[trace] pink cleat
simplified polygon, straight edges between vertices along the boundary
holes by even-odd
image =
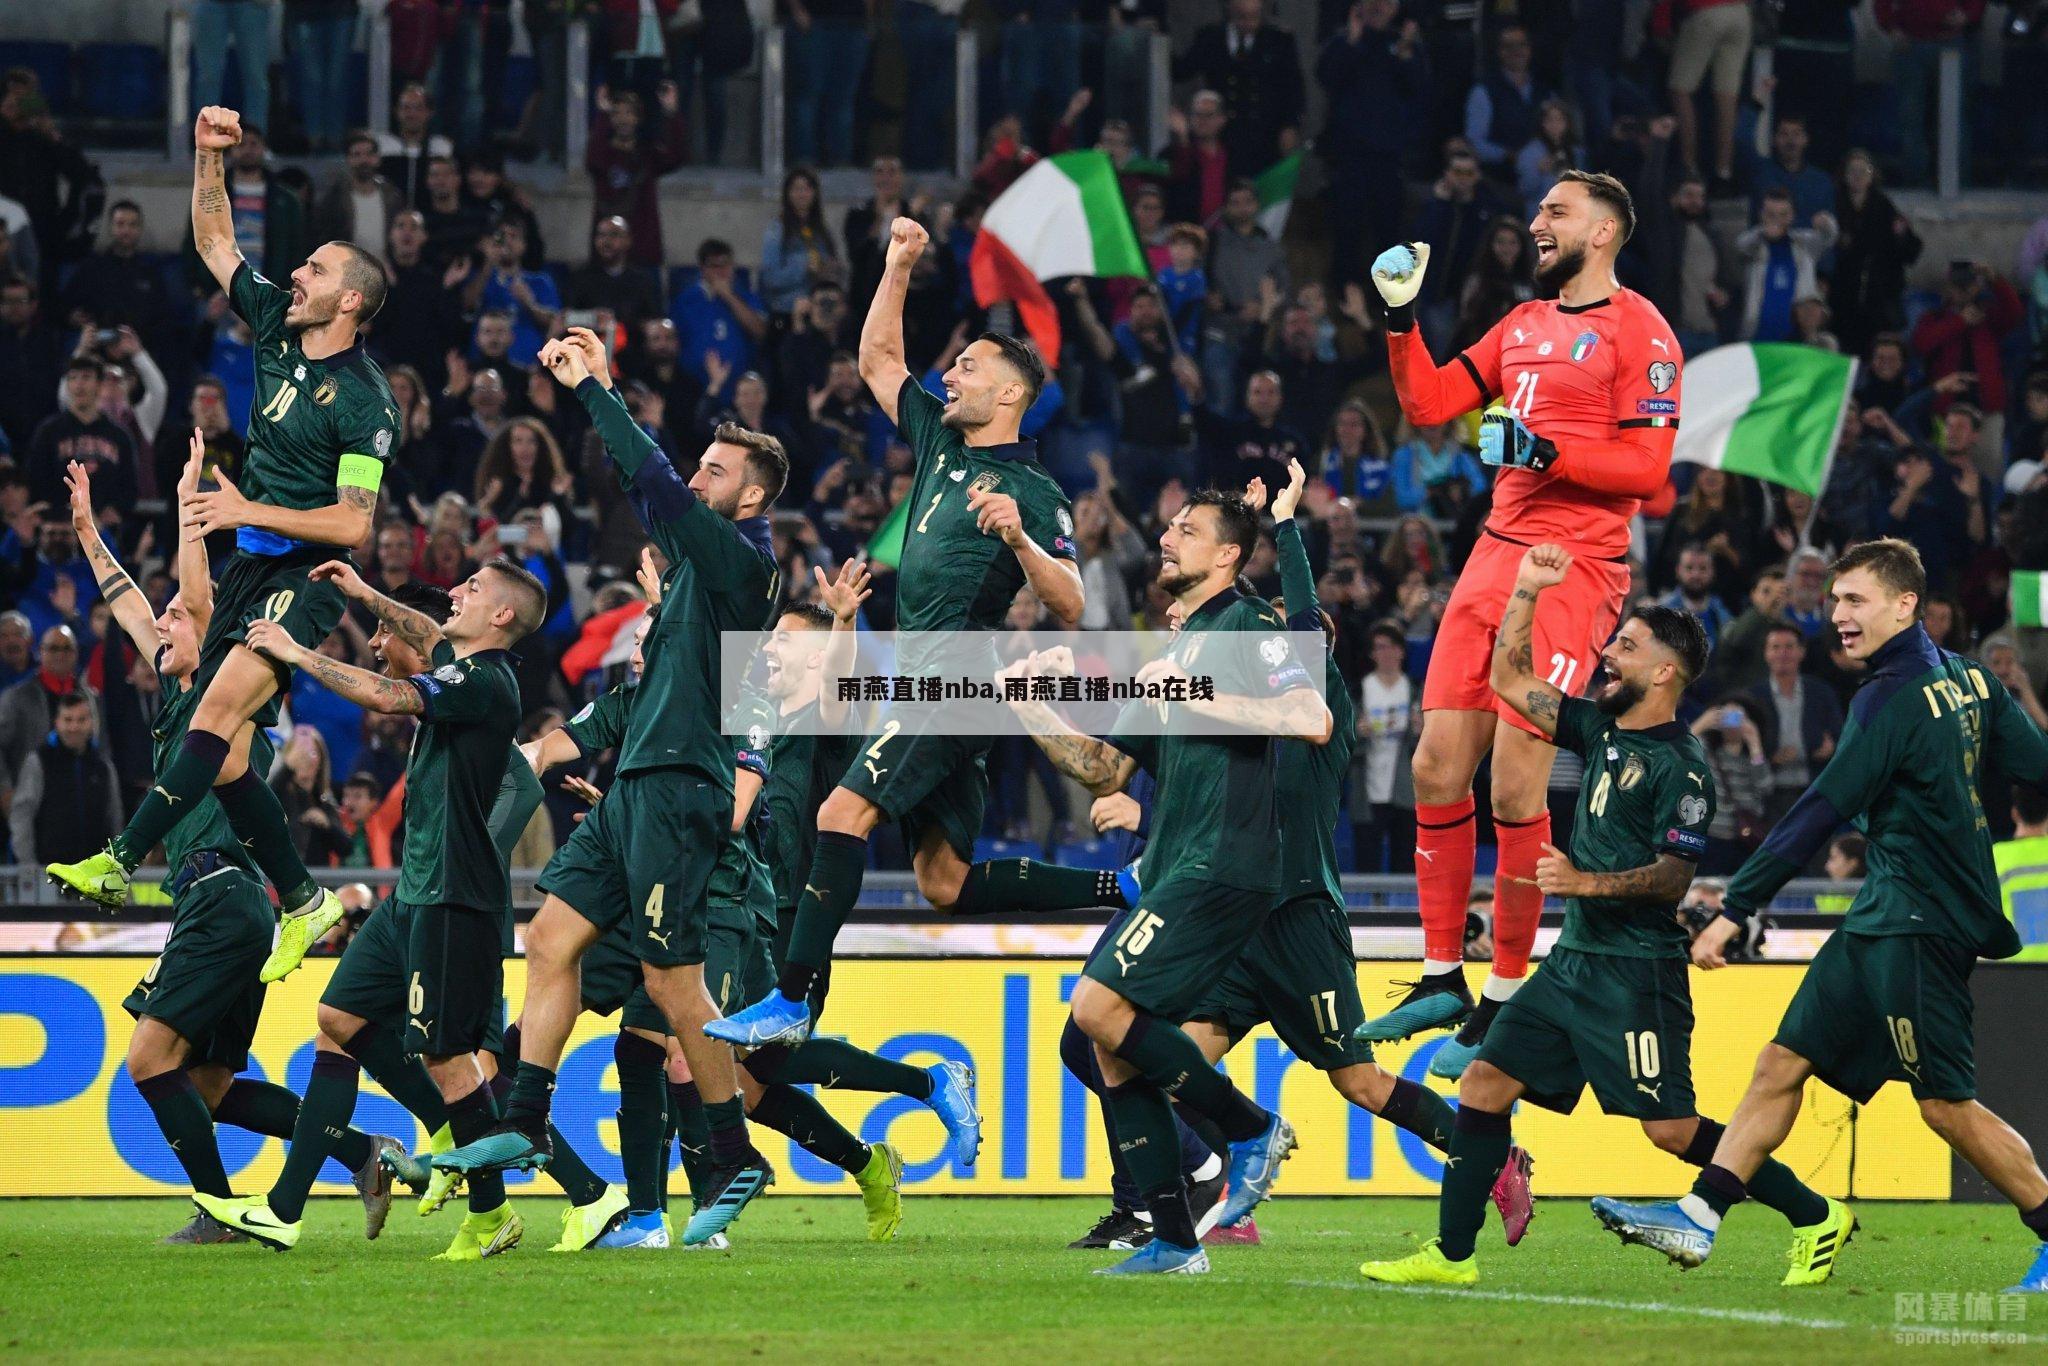
[[[1248,1216],[1234,1224],[1217,1226],[1204,1234],[1201,1241],[1206,1246],[1235,1245],[1259,1245],[1262,1241],[1254,1219]]]
[[[1531,1180],[1533,1161],[1525,1149],[1516,1146],[1511,1149],[1506,1162],[1492,1189],[1492,1199],[1501,1216],[1506,1244],[1511,1247],[1517,1245],[1525,1234],[1534,1214]]]

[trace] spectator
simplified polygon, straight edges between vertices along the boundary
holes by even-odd
[[[266,0],[194,0],[191,9],[191,44],[196,66],[191,96],[195,107],[224,104],[227,55],[232,46],[241,77],[240,109],[244,127],[269,128],[269,105],[272,5]]]
[[[1652,210],[1645,248],[1651,257],[1652,295],[1673,321],[1675,334],[1685,355],[1692,356],[1718,345],[1722,314],[1731,299],[1723,283],[1727,273],[1727,252],[1709,210],[1706,184],[1695,174],[1681,176],[1659,211]]]
[[[413,529],[395,518],[386,521],[379,527],[376,538],[374,565],[363,576],[370,587],[387,597],[393,597],[397,590],[412,581],[416,547]],[[378,620],[374,613],[361,603],[351,601],[348,608],[351,617],[366,634],[375,632]]]
[[[763,301],[752,291],[737,283],[732,247],[720,238],[706,238],[697,250],[698,279],[678,296],[671,311],[679,334],[682,364],[718,398],[731,398],[723,383],[710,382],[710,356],[716,356],[726,377],[752,368],[757,344],[766,337],[768,328]]]
[[[1692,542],[1681,548],[1676,561],[1676,586],[1660,601],[1660,605],[1691,613],[1702,624],[1711,650],[1720,633],[1734,622],[1735,618],[1726,603],[1713,592],[1716,570],[1714,555],[1703,544]]]
[[[1791,191],[1775,187],[1763,196],[1759,224],[1741,233],[1735,241],[1735,254],[1744,263],[1746,274],[1741,337],[1756,341],[1784,341],[1793,336],[1793,301],[1818,292],[1817,261],[1834,246],[1838,234],[1834,216],[1824,210],[1815,215],[1811,229],[1794,227],[1795,208]]]
[[[308,152],[319,156],[341,148],[350,95],[350,61],[358,15],[358,0],[284,0],[286,32],[295,61],[293,73],[293,106],[306,138]],[[376,232],[357,238],[335,233],[332,238],[365,242],[382,241],[382,222]]]
[[[850,268],[848,305],[863,318],[881,277],[894,219],[901,216],[916,216],[916,211],[906,198],[903,165],[898,157],[885,155],[874,158],[870,172],[871,194],[868,199],[849,208],[844,217],[842,235]]]
[[[1704,173],[1710,168],[1700,158],[1696,94],[1710,72],[1715,119],[1712,170],[1716,188],[1724,193],[1733,188],[1736,116],[1751,42],[1751,17],[1746,0],[1676,0],[1672,7],[1683,15],[1677,19],[1668,82],[1670,104],[1676,112],[1681,163],[1685,168]]]
[[[228,153],[227,182],[237,247],[254,270],[284,276],[299,265],[307,256],[304,202],[298,192],[268,170],[268,151],[262,129],[245,116],[240,140]],[[261,0],[215,0],[233,5],[261,3]],[[195,255],[189,269],[197,271]]]
[[[1813,137],[1813,158],[1824,165],[1835,165],[1847,150],[1850,119],[1857,110],[1854,50],[1856,38],[1854,19],[1860,0],[1814,0],[1810,3],[1775,7],[1777,35],[1773,48],[1775,85],[1771,96],[1778,109],[1804,117]]]
[[[1749,505],[1745,485],[1719,469],[1701,468],[1695,472],[1693,487],[1666,521],[1655,558],[1649,566],[1651,583],[1661,585],[1676,582],[1679,553],[1688,546],[1699,543],[1712,553],[1715,563],[1715,592],[1729,598],[1728,586],[1746,580],[1748,568],[1753,564],[1757,519]]]
[[[347,136],[344,169],[336,174],[316,203],[312,215],[313,235],[321,241],[342,240],[366,246],[386,242],[392,219],[406,206],[399,186],[381,173],[376,134],[360,130]]]
[[[1972,644],[1969,621],[1957,599],[1950,594],[1934,594],[1925,599],[1921,611],[1923,628],[1936,647],[1956,653],[1968,653]]]
[[[1381,565],[1387,580],[1406,586],[1411,575],[1418,575],[1430,586],[1449,572],[1450,566],[1441,540],[1432,522],[1425,517],[1411,514],[1401,518],[1381,550]],[[1411,612],[1411,626],[1416,614]]]
[[[1224,137],[1232,163],[1247,173],[1256,173],[1295,150],[1300,142],[1300,122],[1304,99],[1302,68],[1293,32],[1266,23],[1264,0],[1227,0],[1225,19],[1197,30],[1175,73],[1221,95],[1229,121]]]
[[[654,269],[632,261],[632,230],[624,218],[613,215],[599,218],[592,228],[590,257],[587,262],[570,273],[567,283],[567,304],[574,310],[605,310],[632,333],[638,334],[648,320],[663,315],[663,292]]]
[[[1876,0],[1873,18],[1892,45],[1890,81],[1898,96],[1898,123],[1905,176],[1909,184],[1925,185],[1930,179],[1930,150],[1938,141],[1938,131],[1929,116],[1933,103],[1929,93],[1938,80],[1939,59],[1946,50],[1961,55],[1963,90],[1975,89],[1975,45],[1985,6],[1982,0]],[[1958,157],[1965,176],[1970,165],[1972,120],[1966,111],[1960,122]]]
[[[1827,624],[1826,607],[1827,561],[1817,550],[1806,548],[1794,553],[1788,564],[1786,597],[1782,610],[1787,619],[1797,626],[1809,641],[1813,640]]]
[[[1078,625],[1085,630],[1133,631],[1133,592],[1149,563],[1146,543],[1118,510],[1112,494],[1115,479],[1106,460],[1097,464],[1098,488],[1080,494],[1073,503],[1076,553],[1085,591],[1084,609]]]
[[[622,217],[630,227],[632,260],[639,265],[661,268],[665,261],[657,192],[659,178],[683,164],[687,156],[687,135],[681,118],[679,93],[672,82],[662,82],[658,99],[662,122],[643,146],[641,133],[643,107],[638,96],[628,91],[612,97],[601,87],[596,117],[592,121],[585,162],[593,183],[593,211],[596,218]]]
[[[1457,323],[1450,342],[1454,350],[1463,350],[1479,340],[1516,306],[1534,298],[1532,242],[1526,230],[1517,221],[1504,217],[1494,221],[1484,248],[1473,256],[1471,268],[1460,290]]]
[[[103,188],[97,169],[59,133],[32,74],[18,68],[8,72],[0,89],[0,185],[25,211],[33,229],[45,290],[54,286],[59,266],[85,253],[89,225],[98,218]]]
[[[518,549],[508,537],[511,523],[525,510],[543,510],[554,522],[553,539],[559,540],[563,528],[574,525],[575,511],[569,499],[575,485],[562,452],[545,425],[530,416],[511,419],[492,436],[477,466],[474,501],[478,511],[500,523],[500,541],[510,549]]]
[[[1865,365],[1858,376],[1854,397],[1858,404],[1888,412],[1900,410],[1913,390],[1907,370],[1907,344],[1904,336],[1896,332],[1885,332],[1874,337],[1869,344]]]
[[[844,266],[823,215],[821,192],[816,174],[805,167],[795,167],[786,174],[782,185],[779,214],[765,228],[759,286],[770,313],[786,319],[799,297],[817,283],[844,278]]]
[[[1342,31],[1330,37],[1317,57],[1316,76],[1328,103],[1328,114],[1317,147],[1328,169],[1327,209],[1332,257],[1331,276],[1335,283],[1363,282],[1372,256],[1398,238],[1402,223],[1404,161],[1417,138],[1428,99],[1430,72],[1422,51],[1420,26],[1411,18],[1394,27],[1400,11],[1399,0],[1353,0]]]
[[[1039,152],[1029,145],[1022,120],[1015,114],[1007,114],[995,120],[983,137],[983,153],[972,175],[972,185],[975,191],[991,202],[997,198],[1041,157]]]
[[[1068,285],[1081,330],[1097,361],[1107,365],[1118,382],[1121,414],[1113,484],[1128,494],[1133,510],[1149,505],[1168,482],[1179,481],[1184,488],[1193,480],[1193,463],[1189,455],[1190,405],[1201,389],[1198,369],[1177,344],[1158,290],[1142,286],[1131,298],[1130,317],[1110,333],[1103,328],[1081,280]]]
[[[640,330],[641,344],[626,356],[629,374],[646,386],[661,399],[665,411],[686,414],[694,413],[705,394],[703,382],[682,362],[680,337],[675,324],[664,316],[643,322]]]
[[[1765,816],[1772,790],[1772,771],[1760,731],[1744,700],[1732,697],[1707,709],[1691,726],[1691,730],[1705,745],[1715,787],[1716,811],[1708,831],[1710,847],[1701,861],[1701,871],[1712,874],[1731,874],[1760,843],[1767,826]]]
[[[1787,620],[1783,614],[1787,595],[1786,570],[1773,566],[1761,571],[1751,586],[1746,609],[1735,621],[1721,629],[1710,667],[1711,685],[1701,684],[1701,691],[1711,694],[1747,693],[1763,683],[1768,673],[1765,655],[1769,630]],[[1801,628],[1802,640],[1811,634]]]
[[[487,316],[498,311],[511,316],[512,334],[508,354],[516,365],[529,370],[536,364],[539,348],[557,329],[560,318],[560,297],[552,277],[544,271],[524,269],[525,229],[516,218],[500,221],[485,240],[486,268],[472,277],[467,293]]]
[[[184,423],[174,423],[160,430],[154,448],[155,477],[158,489],[173,490],[190,455],[190,439],[195,429],[201,433],[204,446],[202,479],[216,479],[224,471],[231,480],[240,480],[246,446],[242,438],[234,429],[229,418],[226,387],[217,375],[203,374],[194,382]],[[159,545],[176,544],[175,506],[168,508],[157,537]],[[231,541],[231,532],[222,538]]]
[[[460,167],[452,157],[431,157],[426,170],[426,194],[420,212],[427,236],[425,256],[438,266],[467,263],[459,280],[468,281],[475,265],[481,240],[490,227],[481,209],[463,196]]]
[[[295,847],[309,867],[336,867],[350,851],[353,841],[331,792],[331,766],[328,746],[321,730],[310,724],[298,724],[278,757],[268,781],[283,808]]]
[[[92,477],[95,510],[117,524],[123,514],[132,511],[138,493],[137,450],[132,436],[104,413],[101,384],[107,367],[92,355],[78,355],[66,368],[63,384],[63,408],[47,417],[36,429],[27,446],[25,466],[32,500],[57,508],[65,501],[64,472],[71,460],[82,463]]]
[[[1867,876],[1867,843],[1864,836],[1857,834],[1844,834],[1830,842],[1824,864],[1824,874],[1829,880],[1840,883],[1861,883]],[[1815,911],[1830,914],[1845,914],[1854,900],[1854,892],[1815,895]]]
[[[928,171],[943,169],[949,159],[948,129],[953,116],[955,93],[953,76],[959,7],[950,0],[896,0],[894,7],[895,28],[905,70],[905,103],[903,113],[903,147],[905,159],[917,169]]]
[[[72,626],[55,625],[42,632],[36,670],[0,694],[0,782],[12,783],[20,773],[24,759],[51,731],[61,703],[72,696],[83,696],[96,708],[93,693],[80,674],[81,650],[78,633]]]
[[[160,261],[141,254],[144,225],[142,210],[131,200],[120,200],[107,211],[107,239],[104,249],[79,262],[64,292],[64,311],[74,326],[100,329],[133,328],[152,349],[166,352],[173,343],[173,314]]]
[[[1279,376],[1287,399],[1282,421],[1299,432],[1312,432],[1333,412],[1351,383],[1363,375],[1363,364],[1339,355],[1333,346],[1325,351],[1312,307],[1301,303],[1282,305],[1276,292],[1268,298],[1264,328],[1263,364]]]
[[[404,206],[422,210],[427,204],[426,172],[431,159],[453,157],[454,147],[446,136],[433,130],[434,103],[424,84],[409,83],[401,89],[394,103],[395,132],[377,134],[383,176],[399,189]]]
[[[1760,164],[1753,179],[1752,212],[1760,216],[1764,200],[1773,190],[1783,190],[1791,197],[1795,223],[1818,226],[1818,217],[1837,205],[1836,186],[1826,173],[1807,161],[1809,138],[1804,118],[1791,114],[1782,114],[1778,119],[1773,132],[1773,157]]]
[[[824,384],[806,392],[807,440],[799,444],[810,448],[813,458],[808,462],[800,452],[792,457],[793,471],[800,468],[806,476],[817,465],[843,456],[871,463],[879,455],[890,424],[880,417],[865,384],[860,380],[855,353],[842,351],[829,358]]]
[[[124,822],[115,770],[95,740],[96,718],[91,698],[75,693],[59,700],[53,725],[22,758],[15,782],[10,813],[14,859],[29,864],[82,859],[103,848]]]
[[[423,215],[416,209],[403,209],[392,218],[386,241],[386,275],[390,286],[367,343],[373,354],[387,367],[410,367],[436,387],[445,381],[444,357],[458,335],[461,324],[459,288],[474,269],[466,253],[449,262],[437,262],[426,255],[428,237]]]
[[[805,397],[827,381],[832,358],[842,350],[840,338],[846,319],[846,293],[841,286],[828,280],[812,286],[807,295],[796,300],[786,326],[775,333],[772,394],[784,411],[794,415],[802,411]],[[694,396],[688,406],[695,407]]]
[[[1283,387],[1279,376],[1264,369],[1252,375],[1244,387],[1244,417],[1235,418],[1218,417],[1204,409],[1197,409],[1195,421],[1201,449],[1203,479],[1207,485],[1224,489],[1240,489],[1253,478],[1263,479],[1268,490],[1286,486],[1289,461],[1300,460],[1306,466],[1312,458],[1306,438],[1282,423]]]
[[[1394,450],[1391,461],[1394,499],[1402,512],[1413,513],[1436,507],[1453,507],[1487,486],[1485,472],[1472,451],[1463,444],[1461,424],[1450,422],[1414,427],[1403,421],[1406,437]],[[1451,482],[1464,485],[1464,495],[1441,492]]]
[[[1325,437],[1319,472],[1332,493],[1349,500],[1353,508],[1365,516],[1385,519],[1398,511],[1393,465],[1389,457],[1385,437],[1370,409],[1359,399],[1348,399],[1336,408]]]
[[[1774,747],[1771,754],[1771,793],[1765,811],[1767,824],[1773,824],[1809,786],[1833,753],[1844,723],[1842,705],[1831,689],[1802,674],[1807,648],[1804,635],[1788,622],[1771,626],[1764,643],[1768,680],[1746,695],[1759,715],[1773,718]]]
[[[528,270],[539,271],[546,266],[546,253],[539,219],[527,192],[504,175],[504,155],[493,146],[472,149],[465,157],[462,169],[463,196],[488,225],[515,221],[523,230],[524,250],[519,262]]]
[[[1372,669],[1361,681],[1357,726],[1359,759],[1353,766],[1350,801],[1354,838],[1354,864],[1361,872],[1413,872],[1414,800],[1409,761],[1420,726],[1419,690],[1404,671],[1408,641],[1399,626],[1384,621],[1373,626],[1370,633]]]
[[[1584,168],[1587,162],[1586,149],[1572,109],[1563,100],[1552,98],[1543,102],[1538,111],[1534,135],[1517,152],[1514,164],[1517,182],[1526,214],[1533,218],[1542,199],[1565,169]]]
[[[0,278],[16,274],[33,279],[38,277],[40,269],[40,255],[34,228],[26,208],[20,201],[0,193]]]
[[[1836,198],[1836,212],[1841,229],[1828,297],[1834,316],[1834,331],[1846,353],[1861,355],[1876,335],[1903,327],[1903,298],[1907,268],[1919,259],[1923,244],[1914,229],[1880,186],[1874,163],[1868,153],[1857,148],[1849,153],[1842,170]]]
[[[1901,451],[1896,468],[1895,493],[1877,527],[1881,534],[1909,539],[1921,553],[1930,588],[1941,591],[1952,587],[1973,541],[1982,539],[1981,502],[1964,494],[1953,469],[1944,462],[1940,468],[1926,450],[1916,445]],[[1978,533],[1973,537],[1966,533],[1972,527]],[[1966,465],[1974,477],[1975,467]],[[1977,504],[1974,520],[1971,506]]]
[[[867,28],[868,8],[864,0],[782,0],[788,25],[785,38],[788,67],[788,153],[792,162],[842,166],[852,164],[856,109],[871,40]],[[913,82],[924,73],[911,72],[909,77]],[[1005,94],[1014,102],[1006,84]]]
[[[472,344],[465,359],[472,373],[486,368],[496,370],[504,382],[508,408],[514,408],[522,401],[530,370],[520,365],[511,353],[515,335],[513,312],[508,309],[489,309],[479,314]],[[453,375],[447,392],[459,395],[466,392],[466,376],[460,384]]]
[[[1285,253],[1258,222],[1259,201],[1256,187],[1247,179],[1232,184],[1221,223],[1211,243],[1208,272],[1209,292],[1205,301],[1201,359],[1204,387],[1216,412],[1226,411],[1235,392],[1238,367],[1250,329],[1260,321],[1268,298],[1286,294],[1288,281]]]
[[[1192,96],[1185,114],[1176,108],[1169,111],[1168,182],[1168,214],[1176,220],[1208,226],[1222,213],[1228,189],[1238,177],[1264,168],[1241,166],[1234,161],[1224,137],[1228,120],[1222,95],[1206,88]]]
[[[30,676],[36,668],[31,645],[34,638],[33,628],[27,616],[18,610],[0,611],[0,694],[12,688]]]
[[[1957,394],[1941,394],[1935,401],[1936,413],[1945,412],[1952,402],[1967,398],[1987,414],[1978,452],[1978,468],[1994,482],[2003,475],[2004,414],[2008,399],[2000,348],[2022,319],[2020,303],[2012,286],[1981,262],[1958,261],[1950,265],[1940,306],[1923,314],[1912,330],[1911,341],[1922,362],[1927,380],[1935,383],[1952,374],[1968,375],[1974,381]]]
[[[1471,272],[1473,261],[1488,238],[1495,220],[1507,210],[1483,182],[1479,160],[1470,150],[1458,147],[1448,154],[1443,172],[1434,183],[1412,230],[1412,236],[1432,247],[1431,270],[1417,299],[1419,315],[1433,344],[1443,344],[1454,327],[1457,293]]]
[[[38,285],[30,278],[0,278],[0,369],[9,379],[0,389],[0,434],[14,450],[25,450],[38,425],[49,411],[48,395],[62,380],[66,363],[61,337],[40,318]]]
[[[1515,153],[1536,134],[1538,109],[1554,93],[1539,81],[1532,70],[1532,46],[1527,29],[1511,22],[1500,28],[1495,41],[1495,68],[1472,86],[1465,102],[1464,137],[1479,160],[1490,168],[1506,174]]]
[[[1158,271],[1156,282],[1180,350],[1190,356],[1197,354],[1201,344],[1203,315],[1209,289],[1209,275],[1203,264],[1207,257],[1209,236],[1200,226],[1185,223],[1174,225],[1168,232],[1168,263]]]

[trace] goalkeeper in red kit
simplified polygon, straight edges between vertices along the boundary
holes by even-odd
[[[1682,357],[1669,324],[1645,297],[1619,285],[1614,262],[1636,223],[1629,192],[1612,176],[1572,170],[1545,195],[1530,226],[1537,252],[1536,282],[1550,297],[1519,305],[1471,347],[1439,367],[1415,327],[1413,302],[1428,264],[1427,245],[1395,246],[1375,260],[1372,279],[1385,300],[1391,369],[1403,413],[1417,426],[1446,422],[1483,405],[1480,458],[1495,469],[1491,514],[1447,604],[1423,687],[1423,726],[1413,761],[1420,910],[1425,936],[1424,974],[1394,1009],[1358,1029],[1361,1038],[1382,1042],[1464,1022],[1431,1063],[1431,1073],[1456,1078],[1476,1053],[1494,1016],[1526,975],[1542,904],[1534,867],[1552,837],[1545,796],[1555,749],[1488,687],[1498,623],[1527,546],[1557,542],[1573,554],[1569,577],[1540,601],[1533,630],[1535,673],[1569,697],[1581,694],[1629,594],[1629,523],[1641,503],[1664,490],[1679,416]],[[1461,971],[1462,938],[1475,861],[1474,773],[1492,750],[1492,813],[1498,844],[1492,975],[1475,1005]]]

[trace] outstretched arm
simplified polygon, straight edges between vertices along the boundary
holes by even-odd
[[[1490,683],[1497,695],[1549,737],[1555,740],[1563,692],[1533,674],[1533,618],[1538,597],[1546,589],[1563,582],[1571,563],[1571,555],[1556,545],[1532,546],[1523,557],[1516,583],[1505,610],[1492,658]]]
[[[369,587],[348,561],[334,560],[318,565],[309,576],[314,582],[333,581],[347,597],[366,606],[383,624],[424,658],[431,658],[434,650],[444,639],[440,626],[423,613],[407,608]]]
[[[203,640],[209,627],[214,603],[214,591],[205,536],[184,530],[181,524],[178,534],[177,564],[178,596],[192,620],[196,633]],[[197,493],[205,459],[202,433],[196,427],[190,439],[188,460],[175,489],[180,505]]]
[[[227,289],[244,259],[236,243],[232,212],[226,183],[225,152],[241,140],[240,116],[236,111],[213,105],[200,109],[194,129],[195,159],[191,214],[195,251],[221,289]]]
[[[1675,904],[1683,898],[1697,870],[1694,862],[1674,854],[1660,854],[1652,863],[1628,870],[1612,872],[1594,872],[1577,869],[1565,854],[1545,842],[1546,856],[1537,861],[1535,883],[1544,893],[1555,896],[1615,900],[1641,901],[1656,904]]]
[[[913,267],[930,241],[926,230],[911,217],[897,217],[891,225],[884,272],[863,325],[858,348],[858,369],[880,408],[892,423],[898,421],[898,399],[904,383],[910,376],[905,358],[902,315]]]
[[[385,714],[422,715],[426,709],[420,690],[408,680],[391,678],[335,660],[296,642],[279,623],[261,618],[247,627],[243,644],[282,664],[307,671],[334,693],[369,711]]]
[[[70,462],[64,479],[71,494],[72,523],[81,549],[92,567],[102,598],[125,633],[145,658],[154,658],[160,643],[147,600],[104,542],[92,507],[89,473],[78,461]]]
[[[820,718],[828,727],[842,724],[850,710],[850,704],[839,696],[836,680],[846,677],[856,658],[858,613],[860,605],[871,595],[870,577],[865,560],[857,558],[842,562],[836,577],[828,580],[822,567],[814,567],[818,597],[835,615],[822,660],[818,705]]]
[[[357,546],[369,536],[377,499],[377,487],[343,483],[337,490],[337,502],[324,508],[299,510],[246,499],[223,471],[216,471],[217,490],[198,491],[181,503],[180,530],[203,537],[217,531],[253,528],[310,544],[341,547]]]
[[[519,746],[521,752],[537,776],[544,776],[550,769],[582,758],[582,749],[566,729],[560,726],[542,737]]]
[[[1041,702],[1011,702],[1012,709],[1027,725],[1035,742],[1059,770],[1099,797],[1122,790],[1136,771],[1138,761],[1110,743],[1072,730],[1050,707]],[[1045,672],[1071,672],[1071,654],[1064,646],[1040,654],[1036,653],[997,672],[998,683],[1012,677],[1032,677]],[[1052,656],[1065,656],[1059,663],[1051,663]]]

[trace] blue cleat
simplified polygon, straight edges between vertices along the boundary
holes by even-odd
[[[694,1247],[708,1242],[725,1231],[739,1216],[748,1203],[774,1182],[773,1169],[756,1153],[749,1161],[737,1166],[716,1169],[712,1172],[706,1200],[688,1219],[683,1238],[684,1247]]]
[[[1404,984],[1407,990],[1400,1003],[1385,1015],[1367,1021],[1354,1031],[1354,1037],[1367,1042],[1395,1042],[1429,1029],[1448,1028],[1466,1019],[1476,1007],[1461,970],[1437,974],[1425,974],[1417,981]]]
[[[976,1102],[976,1082],[974,1072],[964,1063],[949,1060],[926,1069],[934,1087],[927,1103],[942,1121],[950,1137],[955,1161],[961,1166],[973,1168],[981,1145],[981,1121]]]
[[[1119,870],[1116,875],[1118,888],[1124,899],[1127,907],[1137,907],[1141,892],[1138,861],[1134,861]]]
[[[596,1249],[667,1249],[670,1245],[670,1235],[661,1210],[629,1213],[596,1239],[590,1246]]]
[[[2048,1242],[2044,1242],[2037,1250],[2034,1261],[2018,1283],[2006,1289],[2005,1294],[2032,1293],[2048,1294]]]
[[[1693,1220],[1677,1202],[1634,1203],[1599,1196],[1591,1201],[1591,1208],[1602,1224],[1627,1244],[1638,1244],[1659,1252],[1685,1270],[1702,1265],[1712,1251],[1716,1233]]]
[[[1270,1194],[1282,1163],[1298,1147],[1293,1127],[1277,1114],[1272,1116],[1266,1131],[1255,1139],[1230,1144],[1228,1166],[1228,1192],[1216,1222],[1219,1226],[1231,1226],[1248,1217]]]
[[[1466,1044],[1460,1036],[1446,1041],[1439,1047],[1428,1066],[1429,1075],[1452,1080],[1459,1079],[1480,1051],[1480,1043]]]
[[[809,1038],[812,1025],[810,1008],[805,1000],[791,1001],[778,990],[735,1014],[705,1025],[705,1035],[742,1047],[759,1048],[776,1044],[797,1045]]]
[[[492,1172],[511,1170],[537,1170],[545,1167],[553,1155],[545,1135],[536,1140],[522,1130],[507,1124],[502,1124],[471,1143],[446,1152],[431,1155],[431,1165],[437,1169],[467,1173]]]
[[[1185,1248],[1155,1238],[1124,1260],[1109,1266],[1097,1268],[1093,1274],[1111,1276],[1163,1274],[1195,1275],[1206,1274],[1212,1269],[1205,1250],[1201,1247]]]

